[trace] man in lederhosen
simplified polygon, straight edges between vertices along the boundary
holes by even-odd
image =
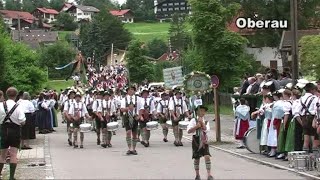
[[[180,90],[181,89],[176,88],[175,87],[174,92],[175,95],[170,99],[169,104],[169,109],[171,117],[173,130],[174,135],[175,139],[174,144],[176,146],[183,146],[182,141],[183,134],[183,130],[178,127],[180,121],[184,120],[185,115],[186,116],[189,116],[188,109],[188,108],[185,101],[182,98],[182,94]]]
[[[79,93],[78,92],[75,96],[75,98],[76,102],[72,104],[69,110],[70,117],[71,115],[73,127],[72,125],[74,141],[73,142],[74,148],[78,148],[78,133],[80,130],[80,124],[84,123],[84,117],[88,118],[89,120],[91,117],[89,115],[85,105],[82,101],[81,103],[81,94]],[[82,132],[80,132],[80,148],[83,148],[84,133]]]
[[[76,91],[70,90],[69,89],[68,95],[68,99],[64,102],[63,106],[64,106],[63,116],[64,116],[67,122],[67,127],[68,139],[68,143],[71,147],[72,145],[72,129],[70,127],[70,123],[71,125],[72,118],[69,114],[69,111],[72,104],[76,102],[74,98],[76,93],[74,92]]]
[[[116,106],[117,108],[117,101],[115,97],[115,95],[112,89],[110,89],[109,92],[110,96],[110,100],[112,103],[114,107],[114,111],[111,115],[111,122],[117,122],[117,116],[116,112],[117,114],[116,110],[117,112]],[[112,134],[115,135],[116,135],[116,131],[113,131]]]
[[[128,147],[127,155],[134,154],[132,155],[137,155],[136,146],[136,145],[138,141],[137,133],[138,129],[138,120],[140,120],[140,115],[139,113],[142,108],[143,110],[143,106],[141,103],[141,98],[135,95],[134,96],[136,89],[134,86],[132,86],[127,88],[127,96],[124,97],[121,102],[121,111],[123,112],[123,116],[124,124],[126,131],[126,140]]]
[[[112,133],[112,132],[107,130],[107,124],[111,122],[112,121],[112,117],[115,113],[115,106],[113,102],[110,97],[110,93],[106,91],[103,97],[102,106],[102,111],[103,121],[101,122],[102,130],[102,142],[101,146],[104,148],[108,147],[112,147],[111,143]]]
[[[14,179],[15,172],[17,165],[17,156],[18,150],[20,146],[20,134],[21,126],[25,123],[26,119],[23,108],[22,108],[14,101],[17,97],[18,93],[17,89],[13,87],[9,87],[6,92],[8,99],[7,101],[0,102],[0,119],[1,129],[0,133],[1,141],[0,153],[1,151],[0,162],[0,173],[2,173],[3,168],[6,161],[6,157],[9,151],[10,157],[10,180]]]
[[[153,116],[155,112],[155,108],[154,101],[150,98],[149,97],[149,90],[145,89],[141,92],[143,107],[144,107],[141,111],[142,118],[140,122],[140,129],[143,133],[142,135],[142,139],[141,144],[145,146],[145,147],[149,147],[149,142],[151,134],[150,130],[147,129],[147,122],[151,121]]]
[[[163,140],[164,142],[168,142],[167,138],[168,132],[168,128],[166,124],[166,122],[170,119],[169,108],[168,110],[169,100],[169,94],[168,94],[165,92],[161,94],[162,100],[160,100],[157,106],[157,111],[159,119],[159,121],[162,127],[163,136],[164,136]]]
[[[208,108],[202,105],[200,105],[195,110],[197,114],[196,118],[191,119],[191,120],[187,128],[188,135],[189,134],[193,134],[192,143],[192,150],[193,152],[192,159],[194,159],[194,167],[196,174],[196,180],[200,180],[199,166],[201,157],[204,157],[207,172],[208,180],[212,180],[213,178],[211,174],[211,156],[209,150],[208,140],[208,136],[207,134],[210,130],[210,128],[209,121],[205,121],[204,117],[208,109]]]
[[[94,115],[96,128],[97,140],[97,145],[100,145],[101,141],[100,135],[101,133],[101,121],[103,121],[102,112],[102,98],[104,94],[104,91],[99,91],[101,92],[98,92],[97,96],[93,103],[92,107]]]

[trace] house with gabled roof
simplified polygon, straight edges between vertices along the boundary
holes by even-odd
[[[134,21],[134,16],[133,12],[129,9],[124,9],[122,10],[111,10],[109,11],[111,15],[112,13],[112,15],[117,17],[124,23],[133,23]]]
[[[70,15],[74,17],[75,21],[78,22],[83,20],[87,20],[91,21],[92,20],[92,16],[97,13],[101,11],[95,7],[91,6],[75,5],[73,5],[68,9],[65,11],[70,14]]]
[[[42,8],[37,8],[32,12],[33,16],[39,19],[41,18],[44,22],[51,23],[57,20],[57,15],[58,17],[59,12],[54,9],[49,9],[44,7]]]
[[[0,10],[0,15],[1,15],[3,19],[5,24],[9,27],[15,26],[18,25],[18,21],[20,20],[20,25],[21,29],[28,28],[30,28],[36,19],[33,15],[28,12],[20,11],[4,10]]]

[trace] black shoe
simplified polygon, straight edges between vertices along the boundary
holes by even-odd
[[[214,180],[213,176],[209,176],[208,179],[209,180]]]
[[[284,159],[285,157],[285,155],[283,154],[278,154],[280,155],[276,156],[276,159]]]
[[[176,146],[180,146],[179,145],[175,140],[173,144]]]
[[[167,142],[169,141],[165,138],[163,138],[164,143],[165,142]]]
[[[147,143],[146,143],[145,147],[149,147],[150,146],[149,142]]]
[[[79,146],[78,145],[74,145],[74,148],[78,148]]]
[[[237,149],[244,149],[246,147],[244,146],[238,146]]]
[[[80,145],[80,148],[83,149],[83,145]]]
[[[101,141],[100,143],[100,139],[97,139],[97,145],[100,145]]]
[[[179,146],[183,146],[183,143],[181,142],[180,141]]]
[[[117,132],[113,131],[113,135],[116,135],[116,133]]]
[[[109,143],[107,146],[111,148],[112,146],[113,145]]]
[[[127,155],[131,155],[132,154],[130,150],[129,149],[126,153]]]
[[[150,143],[143,142],[143,145],[146,147],[150,146],[148,144]]]
[[[101,147],[106,148],[107,148],[107,145],[105,144],[101,144]]]
[[[286,157],[282,160],[284,161],[288,161],[288,156],[284,156]]]
[[[197,175],[195,178],[195,180],[201,180],[200,176]]]
[[[72,143],[70,139],[68,139],[68,142],[69,146],[72,146]]]
[[[138,154],[136,150],[134,150],[130,152],[132,153],[131,154],[135,155],[139,155]]]
[[[145,146],[146,146],[146,143],[143,141],[140,142],[140,143]]]

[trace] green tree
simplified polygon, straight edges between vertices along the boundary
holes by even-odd
[[[2,80],[0,84],[2,90],[4,90],[10,86],[15,86],[20,90],[27,91],[31,93],[34,93],[41,90],[43,84],[47,81],[47,77],[45,71],[39,67],[38,62],[39,57],[38,54],[29,49],[26,45],[18,43],[12,42],[8,36],[0,35],[1,37],[0,44],[4,44],[3,52],[4,60],[4,66]]]
[[[166,43],[162,40],[157,38],[155,38],[151,40],[147,43],[146,49],[147,47],[146,52],[147,50],[147,56],[149,56],[153,58],[157,59],[166,52],[168,51],[168,47]]]
[[[39,55],[40,53],[40,66],[42,67],[46,67],[48,68],[49,76],[50,79],[59,79],[64,78],[68,76],[71,70],[71,67],[61,70],[56,70],[55,67],[57,67],[65,65],[69,63],[74,60],[76,53],[76,52],[67,42],[59,41],[58,42],[50,46],[44,47],[40,50]]]
[[[23,2],[22,6],[24,11],[31,12],[33,11],[37,8],[45,7],[49,8],[50,6],[49,2],[46,0],[23,0]]]
[[[4,9],[4,6],[2,1],[0,1],[0,10]]]
[[[150,63],[147,59],[143,57],[145,55],[145,51],[142,47],[141,49],[142,44],[140,41],[136,40],[137,41],[134,41],[129,45],[127,57],[127,67],[129,71],[130,81],[132,83],[140,83],[144,80],[146,79],[150,80],[154,79],[153,73],[154,71],[153,64]]]
[[[65,30],[66,31],[72,31],[76,30],[78,26],[76,22],[74,22],[74,18],[69,14],[64,12],[61,12],[57,17],[57,22],[56,20],[55,25],[61,29]]]
[[[194,0],[190,0],[193,15],[191,16],[190,21],[193,27],[194,45],[201,57],[198,63],[201,63],[201,70],[211,75],[215,74],[219,77],[224,88],[231,88],[233,85],[229,83],[229,80],[240,77],[245,70],[241,67],[250,66],[250,62],[246,61],[248,59],[242,57],[244,53],[244,47],[247,42],[247,40],[235,33],[227,31],[226,27],[225,25],[230,17],[230,14],[234,13],[235,9],[233,8],[224,7],[219,0],[208,0],[202,1]]]
[[[20,1],[12,0],[6,0],[5,9],[9,10],[13,10],[20,11],[22,8],[22,3],[21,5]]]
[[[308,75],[318,78],[316,79],[320,79],[320,56],[319,52],[320,48],[320,35],[315,35],[313,36],[305,36],[301,39],[299,43],[301,47],[300,52],[300,59],[302,72],[307,75]]]
[[[186,49],[187,48],[190,41],[191,41],[191,37],[189,35],[186,31],[185,16],[183,16],[178,14],[174,14],[172,18],[172,21],[169,30],[169,35],[172,47],[173,47],[173,49],[181,51]]]
[[[145,0],[141,1],[137,0],[127,0],[125,5],[123,6],[127,9],[131,9],[131,10],[135,15],[135,21],[151,21],[155,20],[154,7],[154,0]]]
[[[81,4],[82,2],[83,5],[96,7],[97,8],[101,10],[106,8],[107,9],[114,9],[116,8],[115,4],[111,3],[113,2],[109,0],[80,0],[82,1],[78,4]]]
[[[59,12],[63,6],[65,2],[65,0],[51,0],[50,3],[50,7],[58,11]]]
[[[117,18],[113,16],[105,9],[102,10],[93,18],[92,23],[90,23],[85,31],[83,30],[80,31],[81,51],[87,56],[91,56],[94,51],[97,58],[95,59],[101,62],[104,61],[105,54],[111,50],[111,45],[113,42],[114,48],[122,49],[126,49],[126,48],[131,40],[131,34],[128,30],[124,28],[123,23]]]

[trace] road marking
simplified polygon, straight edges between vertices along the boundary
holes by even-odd
[[[45,135],[44,151],[46,166],[46,170],[45,168],[46,175],[46,179],[54,179],[53,166],[52,168],[51,159],[50,150],[49,137],[46,133]]]

